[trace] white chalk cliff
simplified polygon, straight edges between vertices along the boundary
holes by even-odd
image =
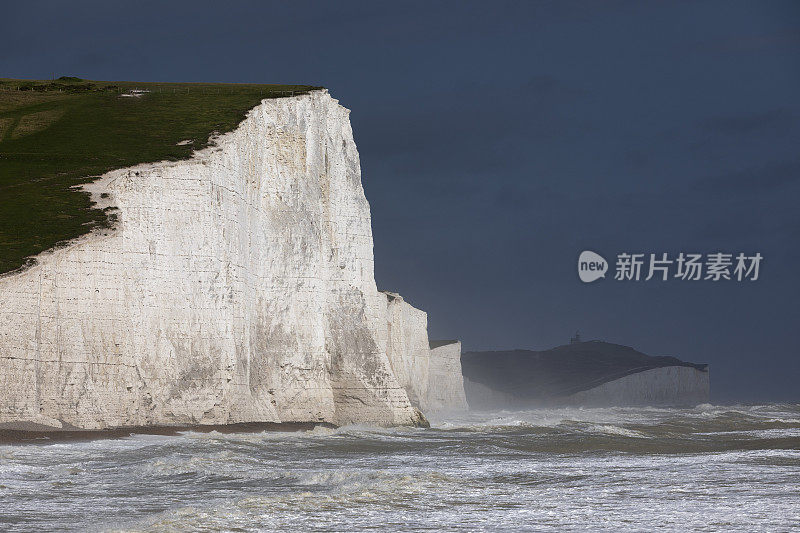
[[[199,151],[191,160],[150,164],[113,171],[86,187],[101,206],[117,207],[118,222],[113,230],[88,235],[63,248],[41,255],[34,268],[0,277],[0,429],[97,429],[139,426],[311,421],[333,423],[417,424],[425,420],[414,405],[426,408],[429,358],[425,313],[377,290],[373,270],[373,247],[369,207],[361,183],[360,166],[347,111],[323,90],[308,95],[268,100],[254,108],[236,130],[217,138],[215,146]]]
[[[427,313],[415,308],[405,301],[399,294],[386,292],[387,304],[387,331],[388,335],[387,352],[391,366],[400,385],[407,391],[410,401],[424,412],[428,412],[428,397],[430,358],[429,342],[427,332]]]
[[[440,341],[431,344],[430,355],[430,362],[428,376],[428,391],[425,413],[449,413],[468,410],[468,405],[466,399],[464,381],[461,363],[461,343],[457,341]]]
[[[709,402],[710,390],[709,371],[685,366],[667,366],[634,373],[569,395],[531,400],[501,391],[495,390],[483,384],[464,377],[464,386],[470,409],[477,410],[489,410],[515,408],[520,409],[535,407],[570,406],[593,407],[622,406],[693,406]]]
[[[670,366],[643,371],[604,383],[596,387],[575,393],[565,399],[565,403],[576,405],[608,406],[649,405],[679,405],[692,406],[709,402],[710,390],[709,371],[685,366]]]

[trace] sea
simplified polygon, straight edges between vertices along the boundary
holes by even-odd
[[[144,434],[89,440],[45,438],[0,444],[0,531],[529,531],[800,531],[800,404],[703,405],[693,408],[572,408],[461,414],[431,419],[432,428],[316,427],[300,431],[180,432],[169,435]]]

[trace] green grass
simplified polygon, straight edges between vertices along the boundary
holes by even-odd
[[[108,82],[90,81],[67,77],[52,81],[0,79],[0,274],[32,263],[31,256],[111,222],[106,213],[93,208],[87,195],[70,187],[87,182],[112,169],[150,162],[185,159],[195,150],[207,146],[209,135],[215,131],[222,133],[235,129],[249,110],[265,98],[276,98],[307,92],[317,87],[296,85],[217,84]],[[152,91],[139,98],[121,97],[133,87]],[[179,147],[176,143],[191,138],[192,144]]]

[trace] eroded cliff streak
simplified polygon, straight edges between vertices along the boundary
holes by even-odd
[[[262,101],[237,128],[188,161],[158,163],[109,172],[88,188],[99,203],[101,192],[117,210],[118,226],[106,235],[95,234],[40,257],[38,266],[0,279],[0,425],[7,428],[105,428],[130,426],[302,421],[410,424],[421,421],[386,354],[396,350],[396,328],[389,337],[386,297],[375,288],[370,214],[361,183],[359,160],[346,110],[324,90],[309,95]]]

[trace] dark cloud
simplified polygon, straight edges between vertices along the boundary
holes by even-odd
[[[777,48],[800,48],[800,32],[796,31],[787,31],[785,30],[772,33],[751,35],[740,35],[733,38],[728,37],[711,42],[705,42],[701,45],[705,50],[731,53],[754,52],[773,50]],[[796,10],[794,13],[788,13],[795,21],[800,15]]]
[[[521,96],[536,97],[540,99],[555,100],[567,100],[579,96],[585,95],[586,91],[578,87],[573,86],[560,80],[555,77],[547,75],[534,75],[520,89]]]
[[[776,192],[780,193],[783,187],[800,184],[800,159],[788,161],[773,162],[754,168],[749,168],[702,179],[695,182],[696,190],[723,194],[742,194],[750,196],[768,194]]]
[[[730,134],[758,134],[781,133],[786,132],[797,126],[797,118],[794,112],[785,108],[780,109],[773,109],[762,112],[745,115],[723,116],[718,116],[707,119],[703,123],[706,128],[715,132]]]

